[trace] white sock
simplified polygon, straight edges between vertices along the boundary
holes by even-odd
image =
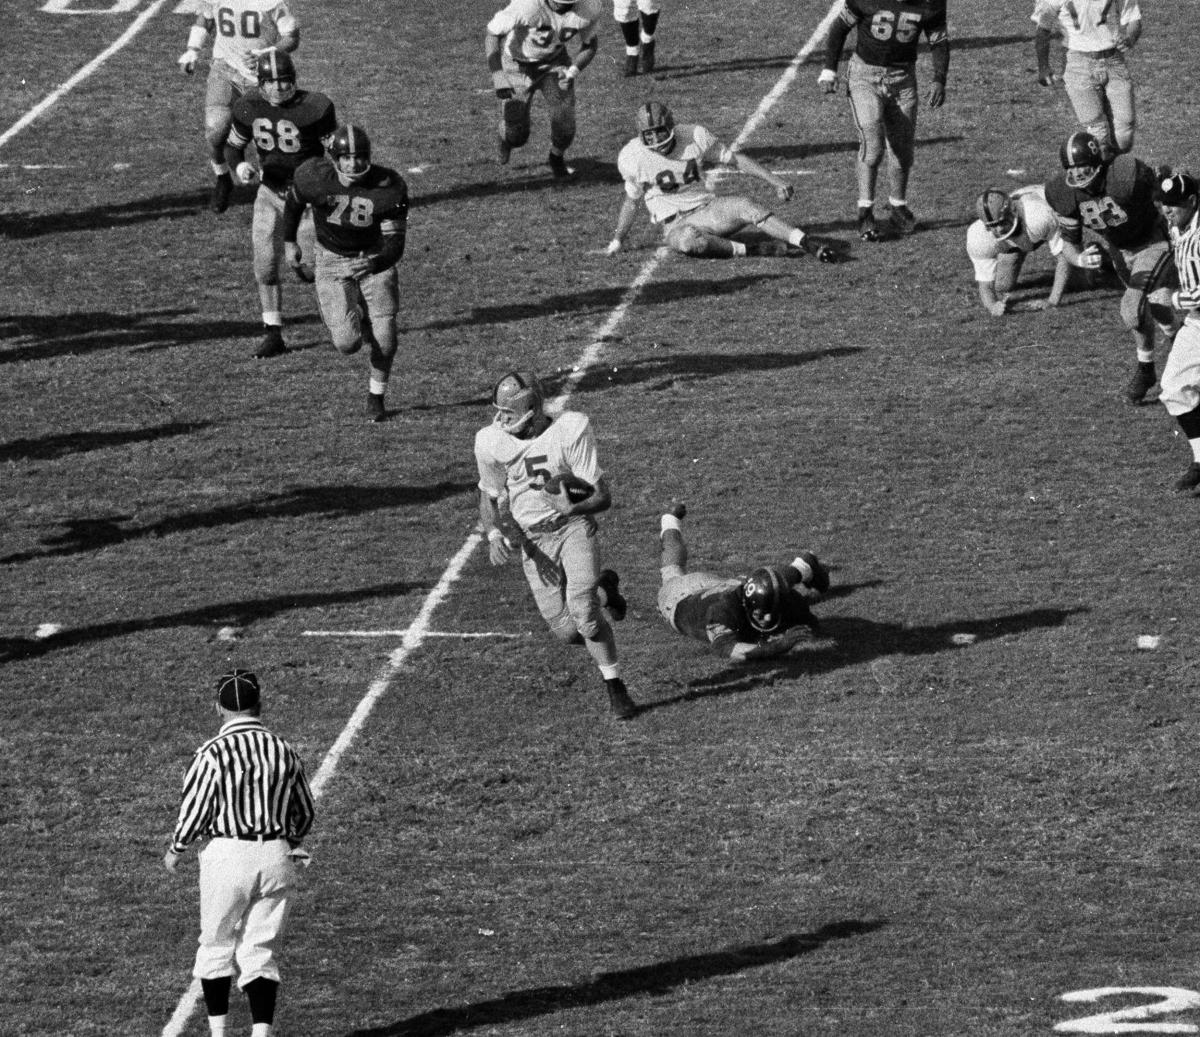
[[[804,232],[798,228],[791,230],[788,239],[789,243],[795,247],[802,248],[806,236]]]
[[[791,562],[791,566],[797,570],[801,575],[805,583],[812,579],[814,575],[812,567],[802,557],[798,556]]]
[[[226,1031],[227,1014],[218,1016],[208,1016],[208,1021],[210,1032],[213,1037],[223,1037]]]
[[[889,205],[893,208],[902,207],[906,207],[906,199],[899,199],[889,196]]]
[[[1200,438],[1188,440],[1193,456],[1193,460],[1198,463],[1200,463]]]
[[[277,311],[263,311],[262,318],[264,325],[279,327],[283,327],[283,320],[281,312]]]
[[[873,199],[863,199],[859,198],[857,205],[860,210],[864,208],[873,209],[874,201]]]
[[[227,175],[231,172],[230,171],[228,164],[223,161],[219,162],[212,160],[211,164],[214,174],[218,176]]]
[[[625,51],[627,56],[638,56],[640,53],[640,47],[634,47],[626,46]]]
[[[369,393],[376,395],[385,395],[388,382],[382,381],[373,376],[369,380]]]
[[[747,249],[745,244],[741,242],[733,241],[732,240],[731,245],[733,249],[733,257],[742,257],[747,255]]]
[[[671,514],[664,514],[661,516],[660,529],[660,535],[668,530],[682,531],[681,521],[675,516]]]
[[[253,1023],[250,1037],[271,1037],[272,1028],[272,1024],[264,1023]]]
[[[599,669],[604,680],[620,679],[620,669],[619,664],[614,663],[609,665],[599,665]]]
[[[647,35],[643,29],[640,33],[640,40],[643,45],[654,41],[654,35]]]
[[[1154,357],[1153,349],[1145,349],[1139,348],[1137,351],[1137,359],[1139,363],[1149,363],[1153,361]]]

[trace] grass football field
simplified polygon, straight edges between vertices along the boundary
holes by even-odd
[[[1200,1032],[1200,779],[1196,774],[1197,502],[1171,489],[1190,457],[1162,407],[1121,401],[1134,358],[1111,287],[1068,293],[1060,309],[989,318],[979,305],[963,241],[978,191],[1045,180],[1073,123],[1066,95],[1037,86],[1028,1],[950,0],[952,61],[946,107],[921,113],[910,203],[923,225],[913,237],[868,246],[854,236],[854,128],[846,98],[818,92],[819,51],[797,70],[792,63],[829,7],[823,0],[665,0],[655,77],[621,78],[622,41],[605,8],[600,56],[579,80],[578,181],[562,188],[548,177],[545,109],[535,105],[533,138],[504,169],[494,163],[495,104],[483,59],[484,24],[499,4],[302,0],[301,86],[324,90],[408,182],[413,199],[388,423],[365,423],[366,361],[331,349],[309,286],[286,283],[289,355],[256,362],[259,317],[250,264],[250,193],[214,217],[202,131],[203,79],[176,70],[191,18],[167,4],[14,0],[0,62],[0,481],[0,1032],[18,1037],[207,1033],[189,986],[198,920],[194,856],[171,878],[160,864],[190,752],[216,729],[212,681],[229,664],[252,667],[266,684],[268,724],[298,747],[321,786],[312,855],[288,934],[276,1033],[309,1037],[666,1037],[959,1037]],[[536,369],[593,419],[616,504],[601,520],[606,561],[621,572],[631,611],[616,631],[638,718],[616,724],[589,659],[550,640],[516,566],[494,570],[470,540],[476,520],[473,432],[489,420],[488,387],[511,366]],[[797,188],[779,215],[850,247],[846,264],[760,258],[707,262],[660,255],[646,221],[620,256],[603,256],[622,197],[615,158],[645,98],[734,141]],[[812,548],[832,568],[835,588],[818,610],[825,632],[781,661],[734,668],[668,631],[656,613],[658,515],[670,497],[686,500],[693,565],[732,574]],[[1198,170],[1192,0],[1158,0],[1130,60],[1139,90],[1138,157]],[[1019,299],[1044,298],[1053,268],[1044,250],[1028,262]],[[68,91],[53,93],[142,17],[142,27]],[[718,186],[774,204],[764,184],[734,175]],[[366,695],[374,705],[347,745],[330,755]],[[245,1003],[235,997],[230,1032],[250,1031]]]

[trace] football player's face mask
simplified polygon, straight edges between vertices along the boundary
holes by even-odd
[[[340,178],[348,184],[363,178],[371,168],[371,147],[369,138],[361,128],[351,125],[346,125],[338,128],[329,145],[329,151]]]
[[[505,432],[519,438],[527,438],[534,433],[534,421],[541,412],[542,397],[535,378],[528,373],[512,372],[498,382],[493,392],[492,402],[495,409],[493,422]]]
[[[295,96],[297,88],[296,80],[292,79],[281,79],[264,81],[261,85],[262,94],[270,104],[278,106],[285,104]]]
[[[675,146],[675,126],[673,116],[667,107],[657,102],[651,102],[639,108],[638,117],[639,136],[643,145],[663,155],[669,155]]]
[[[1069,137],[1060,149],[1060,161],[1065,171],[1064,180],[1069,187],[1080,189],[1090,187],[1100,175],[1104,167],[1103,155],[1099,143],[1095,137],[1085,132],[1076,132]]]
[[[752,627],[760,633],[771,634],[780,630],[783,626],[785,602],[791,586],[782,573],[776,567],[763,567],[754,571],[743,584],[742,593],[743,604]]]
[[[297,89],[297,79],[294,65],[289,55],[285,52],[272,48],[258,56],[257,77],[260,90],[264,98],[271,104],[276,106],[285,104],[294,97]]]
[[[1006,193],[995,189],[989,189],[982,193],[977,201],[977,213],[987,229],[996,239],[1002,241],[1014,236],[1020,230],[1020,221],[1012,201]]]

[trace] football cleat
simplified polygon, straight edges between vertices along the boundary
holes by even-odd
[[[507,165],[510,159],[512,147],[504,137],[497,137],[497,160],[500,165]]]
[[[369,392],[366,410],[368,421],[372,423],[380,423],[387,420],[387,413],[384,404],[384,395]]]
[[[1143,363],[1139,362],[1135,371],[1125,389],[1125,398],[1130,405],[1139,406],[1156,383],[1156,377],[1152,363]]]
[[[550,152],[548,156],[548,162],[553,176],[557,179],[571,179],[575,174],[575,169],[567,164],[564,156],[554,152]]]
[[[605,684],[608,692],[611,712],[618,720],[627,720],[633,718],[637,713],[638,707],[629,694],[623,681],[619,678],[605,679]]]
[[[600,572],[597,581],[597,588],[602,591],[604,596],[603,607],[609,619],[613,622],[621,622],[625,617],[627,610],[627,600],[619,593],[619,576],[614,570],[606,569]]]
[[[819,560],[815,554],[809,551],[801,551],[792,564],[801,577],[801,582],[805,587],[822,594],[828,591],[830,586],[830,578],[828,570]]]
[[[1064,178],[1067,185],[1073,188],[1086,188],[1100,175],[1104,167],[1104,161],[1102,149],[1096,137],[1083,131],[1074,132],[1060,147],[1060,162],[1065,171]]]
[[[210,209],[215,213],[219,214],[224,212],[228,209],[233,191],[233,182],[231,174],[227,172],[218,175],[214,184],[210,198]]]
[[[638,55],[636,54],[626,54],[624,63],[623,76],[627,78],[635,77],[638,73],[639,61]]]
[[[891,215],[891,223],[899,234],[908,235],[914,233],[917,228],[917,221],[915,216],[906,205],[892,206]]]
[[[1177,490],[1184,491],[1193,491],[1200,486],[1200,463],[1193,461],[1181,477],[1176,481],[1175,486]]]
[[[649,102],[639,107],[636,120],[639,137],[644,146],[663,155],[668,155],[673,151],[675,144],[675,121],[670,109],[660,102]]]
[[[667,505],[664,513],[671,515],[680,521],[685,518],[687,513],[686,506],[684,502],[672,499]]]
[[[655,68],[655,42],[652,40],[642,43],[641,52],[641,72],[644,74],[651,74]]]
[[[268,359],[285,354],[287,350],[280,327],[274,326],[267,326],[265,330],[259,346],[254,355],[258,359]]]
[[[336,130],[328,148],[329,153],[340,176],[349,181],[361,180],[371,168],[371,143],[365,131],[358,126],[346,124]]]
[[[878,241],[880,236],[872,209],[865,207],[860,207],[858,211],[858,232],[861,240],[871,242]]]

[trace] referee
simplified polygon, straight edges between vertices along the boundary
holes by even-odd
[[[218,678],[217,707],[221,720],[220,732],[197,750],[185,778],[179,815],[163,864],[172,874],[188,845],[200,838],[210,839],[199,854],[200,934],[193,975],[200,980],[212,1035],[225,1034],[232,977],[237,969],[240,987],[247,996],[253,1024],[252,1037],[270,1037],[280,976],[276,961],[298,868],[307,864],[309,855],[300,846],[314,819],[313,799],[300,759],[288,743],[269,732],[261,721],[261,689],[253,672],[236,669]]]
[[[1176,489],[1193,493],[1200,484],[1200,187],[1192,175],[1178,172],[1161,176],[1155,195],[1168,224],[1180,286],[1178,290],[1159,288],[1148,297],[1152,308],[1170,311],[1170,320],[1182,320],[1160,378],[1161,389],[1160,400],[1177,422],[1191,449],[1192,459],[1188,468],[1176,483]]]

